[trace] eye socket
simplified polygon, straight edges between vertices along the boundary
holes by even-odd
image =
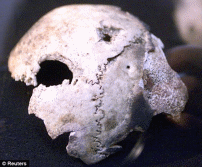
[[[42,84],[46,86],[49,86],[58,85],[62,83],[64,79],[70,79],[70,85],[73,78],[73,74],[65,64],[61,62],[57,61],[49,60],[47,60],[43,62],[40,65],[41,68],[37,74],[37,76],[36,76],[38,84]]]

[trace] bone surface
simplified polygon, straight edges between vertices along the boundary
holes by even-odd
[[[123,12],[120,8],[112,6],[102,5],[71,5],[57,8],[51,11],[34,24],[32,28],[27,32],[12,51],[9,58],[8,66],[13,78],[17,81],[22,81],[29,85],[35,85],[28,109],[29,114],[34,114],[39,118],[43,120],[50,137],[54,139],[63,133],[70,132],[69,142],[66,148],[69,155],[80,159],[87,164],[91,164],[99,162],[122,148],[118,143],[127,137],[130,132],[137,129],[147,130],[153,116],[164,112],[173,116],[178,116],[183,109],[187,100],[187,89],[176,73],[169,66],[162,50],[163,46],[162,41],[148,31],[144,23],[137,18],[127,12]],[[40,71],[47,67],[43,63],[52,63],[47,71],[56,71],[55,66],[56,62],[67,67],[67,76],[59,83],[51,83],[47,84],[46,80],[47,76]]]

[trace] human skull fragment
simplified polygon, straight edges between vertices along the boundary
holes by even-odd
[[[23,81],[28,85],[35,85],[28,109],[29,114],[34,114],[39,118],[43,120],[50,137],[54,139],[63,133],[70,132],[69,142],[66,148],[69,155],[80,159],[87,164],[92,164],[98,162],[123,148],[116,144],[121,141],[132,131],[139,128],[147,130],[152,117],[157,114],[164,112],[173,116],[177,116],[184,108],[187,98],[187,91],[185,86],[176,73],[169,66],[162,50],[163,46],[161,40],[149,33],[145,24],[131,14],[122,11],[118,7],[102,5],[72,5],[56,8],[41,18],[23,37],[12,51],[10,55],[8,65],[13,78],[17,81]],[[59,79],[64,75],[63,80]]]

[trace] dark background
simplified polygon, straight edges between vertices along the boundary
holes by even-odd
[[[18,41],[33,24],[43,15],[52,9],[63,5],[81,3],[104,4],[109,4],[119,6],[125,11],[127,11],[137,16],[143,21],[150,26],[150,31],[162,40],[165,45],[165,51],[173,47],[183,43],[178,36],[175,26],[172,19],[172,14],[174,7],[172,0],[125,0],[109,1],[105,0],[95,1],[89,0],[84,1],[80,0],[69,1],[65,0],[0,0],[0,160],[30,160],[30,166],[36,167],[47,166],[66,166],[70,167],[77,166],[77,167],[86,166],[82,161],[68,156],[65,149],[68,142],[68,134],[63,135],[54,140],[49,137],[42,121],[37,118],[33,115],[29,115],[27,110],[29,101],[33,87],[26,87],[24,83],[14,81],[7,70],[7,59],[10,51]],[[191,121],[191,126],[184,127],[180,127],[168,120],[164,114],[154,117],[145,138],[145,146],[142,153],[135,162],[127,166],[141,167],[144,166],[202,166],[202,144],[201,123],[197,124],[198,118],[194,117]],[[123,147],[122,151],[115,154],[97,164],[93,165],[98,167],[105,166],[121,166],[122,161],[129,153],[136,141],[139,134],[132,133],[126,140],[120,143]]]

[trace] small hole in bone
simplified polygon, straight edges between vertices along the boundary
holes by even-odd
[[[41,68],[38,73],[36,77],[37,77],[37,80],[38,84],[42,84],[46,86],[49,86],[58,85],[62,83],[64,79],[69,79],[71,84],[71,82],[73,78],[73,74],[65,64],[58,61],[46,60],[48,61],[45,61],[40,64]]]
[[[189,32],[192,33],[196,32],[195,31],[195,30],[194,26],[190,26],[189,28]]]
[[[111,40],[111,36],[107,34],[103,34],[103,38],[102,39],[107,42],[110,42]]]
[[[117,36],[118,32],[119,34],[120,28],[111,27],[107,27],[105,26],[101,28],[97,28],[96,30],[98,35],[100,39],[99,41],[111,42],[112,38],[114,35]]]
[[[128,65],[125,67],[128,69],[130,69],[130,66]]]

